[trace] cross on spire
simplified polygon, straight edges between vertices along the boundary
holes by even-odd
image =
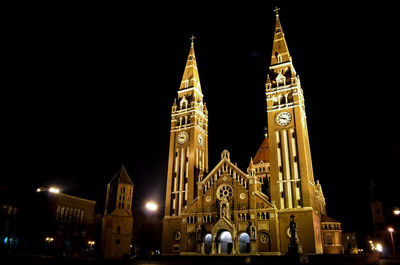
[[[281,9],[277,7],[272,11],[276,12],[276,16],[280,16],[279,15],[278,11]]]
[[[191,39],[191,45],[193,46],[194,45],[194,41],[195,37],[192,35],[190,39]]]

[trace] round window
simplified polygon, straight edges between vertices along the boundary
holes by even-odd
[[[224,199],[229,200],[231,199],[233,194],[233,190],[232,187],[226,184],[224,184],[220,186],[217,191],[217,197],[219,200],[223,200]]]

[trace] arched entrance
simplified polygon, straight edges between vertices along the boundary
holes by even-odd
[[[204,236],[204,253],[206,254],[210,254],[212,249],[212,235],[209,233]]]
[[[239,249],[240,253],[250,253],[250,236],[246,233],[241,233],[239,239]]]
[[[232,252],[232,248],[233,244],[232,241],[232,237],[231,233],[225,230],[223,230],[218,233],[217,242],[217,246],[218,254],[229,254]]]
[[[266,233],[259,233],[259,242],[258,247],[259,245],[259,252],[270,252],[271,250],[270,242],[270,238],[268,234]]]

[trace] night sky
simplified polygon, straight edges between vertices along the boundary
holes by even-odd
[[[95,5],[19,6],[8,9],[2,32],[2,84],[1,109],[2,139],[1,186],[33,190],[38,186],[58,185],[64,193],[95,200],[103,207],[106,184],[124,163],[135,185],[135,207],[141,207],[146,200],[153,199],[163,205],[167,170],[171,108],[181,80],[189,49],[191,34],[195,36],[195,50],[204,97],[209,113],[209,164],[210,170],[218,163],[222,150],[229,149],[232,159],[244,172],[263,139],[266,120],[265,82],[271,54],[275,16],[273,10],[276,4],[280,7],[280,18],[295,68],[301,79],[304,94],[315,178],[322,184],[329,215],[344,223],[344,230],[360,230],[360,218],[369,218],[369,182],[372,177],[385,207],[400,206],[398,187],[393,182],[399,178],[400,149],[398,100],[399,94],[397,64],[399,60],[395,6],[364,3],[359,5],[332,1],[265,1],[264,5],[237,3],[207,5],[198,3],[175,6],[171,4],[125,5]]]

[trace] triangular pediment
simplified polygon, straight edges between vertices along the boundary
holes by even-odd
[[[232,234],[234,234],[235,228],[234,226],[227,218],[223,217],[220,219],[219,219],[217,223],[213,226],[211,230],[213,235],[216,235],[218,231],[222,230],[226,230],[230,232]]]
[[[204,184],[211,178],[217,174],[222,171],[227,171],[231,174],[234,173],[239,175],[247,180],[249,179],[249,177],[246,173],[239,169],[236,165],[231,162],[229,158],[225,157],[222,157],[221,161],[214,167],[206,177],[202,179],[203,184]]]
[[[242,185],[246,189],[248,188],[249,178],[248,174],[245,173],[241,170],[234,164],[230,161],[229,156],[229,152],[225,150],[223,153],[221,160],[217,165],[205,178],[201,179],[201,183],[205,188],[205,192],[214,185],[214,183],[221,181],[219,180],[226,181],[236,181]],[[228,155],[223,155],[227,153]]]

